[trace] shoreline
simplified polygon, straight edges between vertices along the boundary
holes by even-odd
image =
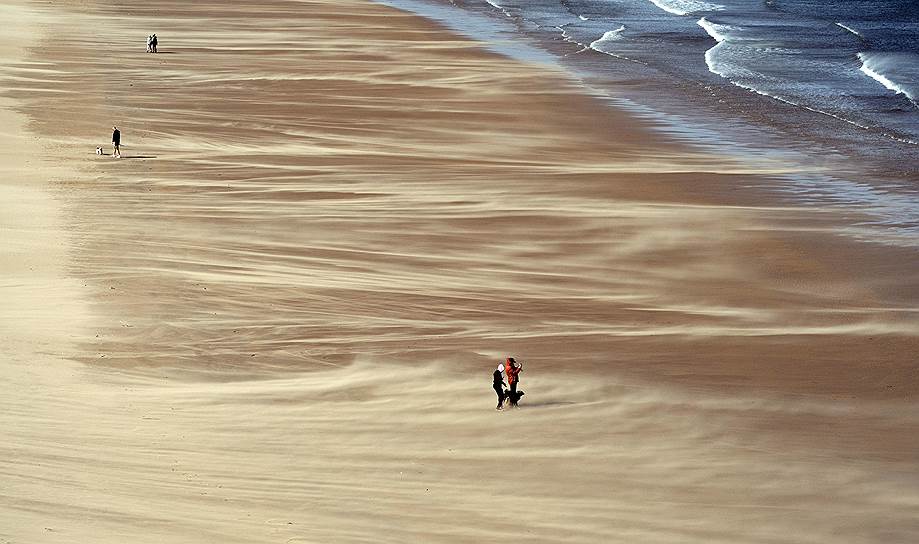
[[[510,286],[512,293],[523,298],[522,304],[506,298],[517,309],[511,314],[529,329],[511,344],[540,355],[548,362],[565,358],[571,366],[589,373],[604,367],[609,354],[625,349],[635,354],[613,368],[634,373],[632,361],[661,360],[660,344],[667,346],[660,369],[638,369],[638,377],[701,376],[688,382],[696,386],[726,373],[751,376],[741,384],[818,394],[827,387],[831,394],[859,393],[884,398],[893,392],[883,380],[865,379],[866,375],[892,376],[915,368],[899,359],[917,346],[919,285],[897,270],[915,256],[914,248],[868,247],[843,236],[847,227],[867,220],[859,211],[811,206],[787,207],[756,188],[776,178],[775,164],[698,153],[696,148],[665,138],[633,117],[587,95],[566,73],[525,66],[482,50],[480,44],[448,35],[441,26],[428,22],[417,54],[410,45],[404,54],[416,54],[437,73],[430,82],[411,83],[413,67],[401,59],[398,41],[383,40],[393,51],[388,60],[398,65],[396,78],[337,74],[335,65],[328,73],[292,75],[291,90],[279,88],[282,109],[257,103],[254,117],[212,136],[204,132],[215,115],[235,116],[233,104],[213,101],[254,100],[241,87],[248,84],[268,101],[276,100],[272,76],[234,74],[235,66],[220,64],[209,77],[217,86],[230,86],[212,96],[213,110],[190,123],[170,118],[178,133],[167,137],[150,131],[154,145],[140,152],[152,177],[137,203],[141,214],[170,212],[148,197],[162,187],[189,230],[174,240],[164,239],[156,244],[189,244],[201,266],[233,267],[232,253],[199,250],[197,241],[189,240],[201,223],[185,212],[188,204],[210,213],[218,226],[224,219],[234,226],[234,204],[241,189],[245,205],[256,204],[252,211],[246,209],[238,225],[263,223],[251,213],[263,213],[271,226],[271,214],[291,214],[297,223],[331,238],[312,247],[322,258],[294,254],[271,265],[285,266],[279,278],[265,277],[285,290],[302,286],[292,265],[301,262],[320,278],[318,293],[361,297],[394,278],[404,286],[383,290],[370,307],[379,308],[386,319],[403,320],[401,309],[391,314],[385,306],[419,289],[419,300],[478,298],[483,294],[455,274],[449,266],[497,267],[496,274],[487,272],[480,281]],[[380,234],[341,243],[325,219],[315,223],[295,209],[299,202],[336,214],[365,208],[389,214],[387,199],[425,218],[417,226],[436,225],[439,212],[463,231],[469,218],[494,217],[496,228],[516,217],[528,220],[527,198],[537,210],[533,218],[612,229],[588,245],[608,269],[590,267],[601,292],[609,289],[607,302],[590,304],[574,313],[589,312],[587,320],[571,319],[563,305],[556,307],[555,321],[571,321],[571,335],[556,335],[557,326],[539,322],[539,308],[548,304],[538,296],[532,305],[525,301],[546,283],[541,277],[578,281],[563,272],[567,259],[576,264],[578,256],[563,251],[545,256],[549,263],[534,261],[521,270],[493,262],[479,262],[457,251],[475,251],[490,238],[470,230],[471,242],[451,240],[444,250],[427,241],[426,232],[407,233],[406,241],[419,247],[402,253]],[[468,332],[483,325],[465,317],[456,324],[433,325],[458,335],[455,346],[437,344],[439,335],[425,332],[432,327],[419,318],[405,323],[418,328],[403,339],[387,340],[363,355],[403,355],[410,361],[433,356],[453,361],[461,352],[475,360],[495,342]],[[452,91],[454,63],[458,61],[476,70],[510,69],[503,83],[510,94],[521,93],[534,101],[534,107],[553,111],[539,112],[543,125],[515,113],[515,98],[495,97],[489,84],[472,83],[467,90]],[[363,352],[353,342],[342,351],[339,337],[308,355],[290,355],[290,347],[304,342],[294,333],[279,337],[281,350],[262,363],[277,369],[347,361]],[[300,86],[330,113],[304,131],[296,122],[282,130],[297,142],[276,141],[285,156],[274,159],[272,145],[264,145],[265,129],[290,110],[312,118],[311,108],[295,106],[294,86]],[[143,334],[135,330],[125,345],[121,328],[110,328],[97,350],[111,364],[133,364],[134,341]],[[490,132],[480,111],[453,133],[428,124],[460,120],[464,108],[481,108],[463,94],[470,95],[515,123],[501,122],[503,134]],[[378,259],[390,256],[397,262],[391,272],[370,273],[353,291],[324,261],[339,255],[346,256],[341,266],[365,270],[381,264]],[[208,360],[208,366],[246,368],[252,353],[236,354],[227,366],[221,341],[208,333],[195,341],[216,342],[218,357],[193,344],[181,359]],[[116,88],[134,79],[138,86],[149,85],[162,103],[176,104],[183,115],[195,115],[198,105],[154,82],[142,83],[145,74],[132,69],[114,83]],[[337,97],[325,98],[324,81],[369,101],[371,111],[384,111],[379,121],[372,120],[372,133],[363,128],[361,108],[341,104]],[[554,244],[570,244],[570,234],[539,229],[533,232],[520,231],[522,247],[500,250],[510,255],[545,242],[534,235],[541,232]],[[781,379],[773,368],[786,368],[801,348],[812,352],[813,367],[796,380]],[[205,289],[208,271],[179,279],[175,286],[204,304],[192,289]],[[105,198],[118,199],[124,189],[104,165],[99,178]],[[437,285],[446,270],[444,289],[427,294],[413,276],[427,261],[433,268],[419,272]],[[504,179],[508,189],[484,189],[462,182],[466,176]],[[324,304],[329,314],[347,322],[363,320],[345,305]],[[560,341],[588,346],[582,362],[553,347]],[[175,76],[178,82],[204,68],[200,62],[185,59]],[[184,178],[199,165],[216,173],[190,185]],[[342,51],[345,61],[361,65],[371,60],[360,45],[357,53]],[[442,188],[470,201],[458,210],[438,193]],[[550,210],[542,194],[575,211],[570,218]],[[583,287],[577,284],[559,291],[560,300],[582,298]],[[359,226],[391,235],[389,218]],[[142,103],[144,94],[122,86],[125,104]],[[228,288],[256,298],[261,296],[228,276]],[[505,198],[522,199],[506,213],[492,211]],[[681,360],[686,345],[696,351],[688,374]],[[649,285],[633,284],[628,274],[654,274]],[[287,251],[289,235],[284,234],[270,250],[271,254]],[[155,115],[145,116],[140,138],[159,123]],[[861,340],[879,334],[891,344],[879,348]],[[408,139],[403,143],[396,127],[404,110]],[[291,186],[293,168],[305,171],[304,185]],[[125,232],[138,228],[129,216],[126,225],[101,227]],[[174,329],[181,334],[201,335],[198,324]],[[172,266],[172,255],[154,260],[153,269]],[[547,79],[534,93],[528,88],[533,76]],[[840,370],[837,362],[842,345],[850,364]],[[404,105],[388,105],[404,89],[408,94]],[[368,179],[369,174],[391,179],[393,187]],[[157,58],[169,74],[174,57]],[[596,145],[607,133],[616,133],[617,141]],[[897,390],[898,395],[914,395],[916,384]],[[618,227],[627,236],[624,246],[617,249]],[[166,304],[182,316],[179,297]],[[743,363],[750,348],[763,354]],[[625,271],[622,277],[604,278],[607,271]],[[554,127],[552,135],[539,135],[542,125]],[[518,194],[516,186],[528,176],[536,178],[535,184],[522,183]],[[438,312],[452,313],[450,306],[437,302]],[[400,345],[414,341],[415,347],[402,354]],[[128,289],[128,305],[137,305],[132,294],[139,289]],[[127,269],[117,272],[129,281],[135,272]],[[178,145],[182,155],[173,158],[169,146]],[[225,63],[219,51],[210,51],[215,62]],[[300,69],[285,58],[282,70]],[[301,330],[303,338],[313,337],[311,325]],[[261,264],[251,259],[254,274],[261,274]],[[301,327],[284,319],[280,322],[294,331]],[[355,326],[356,338],[372,338]],[[482,312],[475,303],[461,311]],[[552,140],[563,133],[566,142],[560,145]],[[515,277],[534,279],[514,286]],[[456,57],[441,65],[443,53]],[[324,332],[327,324],[320,319],[316,326]],[[346,228],[353,220],[346,218],[338,228]],[[291,303],[291,318],[301,310]],[[136,321],[130,314],[119,326]],[[718,382],[717,388],[733,386],[730,382]],[[395,216],[396,223],[416,226]],[[287,14],[287,5],[279,2],[281,13]],[[690,282],[676,281],[686,273]],[[399,17],[414,22],[414,14]],[[288,31],[280,36],[286,47]],[[732,362],[723,353],[736,353]],[[237,62],[249,62],[246,53]],[[425,101],[434,101],[429,113]],[[256,180],[254,191],[245,187]],[[200,233],[212,234],[211,226]],[[227,237],[228,246],[238,241]]]
[[[436,358],[480,360],[502,342],[478,334],[476,301],[488,291],[514,308],[509,316],[526,332],[508,344],[547,361],[563,359],[578,372],[620,371],[647,379],[676,379],[696,388],[714,379],[713,389],[759,387],[807,394],[914,395],[916,384],[890,388],[883,377],[912,372],[901,358],[916,346],[916,283],[897,271],[916,254],[913,249],[860,244],[845,237],[845,227],[865,220],[852,211],[770,203],[759,188],[776,178],[775,165],[715,156],[665,139],[625,113],[617,113],[559,73],[513,63],[427,23],[425,32],[440,44],[423,63],[441,62],[441,48],[476,70],[520,65],[505,78],[510,92],[520,92],[534,73],[550,80],[544,90],[524,92],[557,113],[540,113],[542,122],[564,137],[568,151],[540,134],[535,120],[522,121],[521,129],[502,121],[503,134],[484,132],[481,114],[454,134],[427,126],[424,116],[460,119],[454,112],[426,114],[415,105],[426,99],[456,107],[447,94],[454,74],[413,87],[435,95],[414,97],[384,115],[374,133],[338,113],[305,131],[294,124],[282,130],[294,139],[276,156],[264,127],[279,121],[273,108],[266,116],[218,123],[216,133],[200,132],[216,118],[160,82],[144,80],[161,70],[171,78],[204,88],[193,75],[197,61],[174,51],[142,58],[149,66],[129,68],[105,85],[109,69],[80,48],[51,47],[69,68],[94,71],[91,84],[121,111],[142,115],[127,137],[127,162],[92,161],[81,187],[98,205],[84,217],[78,203],[72,231],[84,233],[83,258],[73,271],[94,284],[98,324],[81,362],[114,366],[187,365],[243,371],[253,362],[278,370],[307,368],[375,354],[413,361]],[[378,235],[336,243],[335,219],[312,221],[297,208],[314,205],[322,214],[389,206],[387,199],[424,217],[418,225],[454,224],[451,228],[468,231],[469,218],[493,216],[495,228],[517,217],[609,232],[586,245],[607,268],[587,266],[605,301],[590,302],[575,278],[562,270],[580,259],[563,251],[517,269],[512,263],[479,263],[465,252],[489,241],[470,230],[468,243],[449,235],[445,254],[421,232],[405,237],[423,252],[396,252]],[[235,305],[233,291],[255,310],[264,297],[249,280],[238,283],[232,270],[264,277],[270,290],[298,290],[304,287],[294,266],[306,266],[307,278],[318,273],[317,296],[328,315],[354,324],[345,335],[327,335],[323,318],[302,326],[286,320],[301,312],[292,298],[279,322],[288,333],[270,335],[268,358],[231,337],[246,328],[249,340],[257,340],[261,314],[228,314],[209,332],[207,320],[185,314],[202,310],[209,282],[228,288],[215,303]],[[280,275],[264,274],[257,254],[232,248],[240,239],[222,238],[221,227],[272,225],[274,213],[332,237],[309,248],[322,258],[286,252],[294,234],[279,234],[261,254]],[[33,97],[26,111],[44,113],[36,125],[45,132],[63,116],[71,129],[58,137],[70,143],[91,141],[86,121],[106,114],[102,103],[67,106],[79,113],[64,113]],[[244,84],[267,96],[275,79],[233,74],[221,64],[209,78],[220,88],[207,102],[231,119]],[[400,320],[415,331],[382,343],[355,327],[362,318],[330,297],[367,296],[385,317],[378,338]],[[387,306],[416,290],[439,306],[430,324],[390,312]],[[363,273],[353,290],[323,264],[340,255],[344,267],[370,271],[387,254],[399,261],[391,272]],[[570,244],[570,234],[539,229],[520,233],[523,244]],[[473,82],[469,91],[516,120],[512,98],[495,97],[488,87]],[[149,87],[153,104],[173,104],[191,123],[133,106],[146,100],[136,85]],[[800,379],[784,379],[773,368],[786,368],[803,348],[815,358]],[[404,108],[414,143],[387,140],[392,117]],[[158,231],[168,236],[151,237],[146,256],[136,255],[123,267],[113,251],[140,243]],[[480,291],[450,268],[456,266],[485,267],[478,280],[501,287]],[[290,79],[309,93],[322,93],[322,81],[336,81],[332,72]],[[559,306],[536,294],[548,285],[543,278],[576,282],[558,291]],[[523,192],[465,184],[464,177],[501,179]],[[356,93],[380,84],[360,74],[343,76]],[[467,316],[453,323],[435,316],[454,311],[443,304],[453,299]],[[572,358],[558,349],[559,342],[585,345],[582,355]],[[189,236],[215,236],[224,246],[208,250]],[[470,191],[459,207],[436,192]],[[376,110],[390,91],[372,89],[367,98]],[[447,282],[428,294],[415,277]],[[506,213],[493,211],[498,200],[520,198]],[[618,141],[596,146],[597,135],[615,131]],[[573,212],[552,212],[543,193]],[[321,331],[313,349],[295,350],[315,333]],[[200,210],[216,225],[208,228],[189,211]],[[361,227],[393,229],[387,217]],[[372,292],[393,277],[405,286]],[[497,338],[518,327],[496,321]],[[544,322],[540,308],[555,308],[556,317]],[[186,271],[176,250],[194,257]],[[171,240],[164,218],[181,228]],[[876,336],[886,338],[883,347],[861,341]],[[189,344],[167,348],[176,333]],[[838,368],[841,345],[851,363]],[[279,87],[285,109],[293,107],[285,89]],[[103,22],[105,10],[81,15]],[[732,383],[720,378],[726,374],[749,377]],[[392,179],[392,187],[370,180],[369,176]],[[299,168],[305,185],[290,185]],[[565,299],[576,305],[573,316],[566,315]],[[226,62],[216,49],[207,53],[218,63]],[[635,282],[630,276],[650,273],[649,281]],[[402,84],[400,74],[388,87],[396,92]],[[147,306],[153,314],[139,316],[134,309]],[[342,134],[324,134],[339,122]],[[608,357],[624,350],[632,354],[624,359]],[[551,324],[568,321],[569,333]],[[342,109],[334,97],[325,108]],[[155,342],[150,351],[137,342]],[[370,350],[355,349],[365,340]]]
[[[919,145],[893,117],[879,124],[858,117],[857,113],[823,109],[817,104],[808,104],[805,98],[776,94],[724,75],[712,67],[710,56],[726,36],[713,36],[710,31],[719,33],[696,19],[697,15],[682,13],[675,20],[689,14],[687,22],[697,31],[700,26],[711,41],[704,53],[706,73],[709,79],[688,74],[673,77],[671,82],[677,89],[671,95],[678,100],[655,100],[656,87],[635,91],[636,81],[622,81],[612,74],[607,74],[613,94],[625,87],[626,95],[667,112],[667,116],[678,118],[686,112],[685,124],[706,124],[711,132],[706,139],[715,143],[726,136],[742,149],[753,151],[765,145],[783,151],[790,158],[797,156],[809,161],[827,161],[826,155],[838,155],[834,175],[844,180],[870,180],[877,189],[890,190],[895,181],[904,185],[898,189],[910,195],[915,191],[916,174],[906,165],[919,154]],[[518,33],[540,43],[576,72],[591,74],[602,82],[603,72],[591,69],[592,60],[574,61],[582,56],[574,56],[565,46],[586,47],[563,32],[563,41],[528,27]],[[503,11],[504,17],[526,28],[526,10],[516,6]],[[617,69],[626,71],[636,60],[605,53],[587,46],[590,53],[596,53],[610,62],[629,61]],[[903,100],[902,104],[890,104],[891,111],[914,106],[906,96],[894,94],[877,98]],[[637,62],[646,66],[645,75],[660,84],[654,76],[661,65]],[[461,0],[459,5],[476,12],[476,8]],[[861,64],[860,58],[854,52],[852,60]],[[869,77],[860,68],[858,78]],[[693,48],[692,54],[702,55],[702,50]],[[693,109],[708,112],[704,115],[687,110]],[[684,44],[689,47],[695,42],[691,39]],[[705,15],[717,17],[717,11]],[[728,37],[727,43],[737,44]]]
[[[527,20],[517,7],[502,10],[484,3],[480,7],[466,2],[440,5],[429,0],[383,0],[383,4],[392,5],[430,19],[474,40],[482,40],[488,49],[525,62],[529,60],[553,65],[579,79],[587,92],[609,102],[614,109],[623,109],[655,128],[667,140],[678,141],[716,155],[797,165],[796,174],[775,180],[771,186],[762,188],[768,199],[796,206],[803,201],[824,206],[871,207],[875,218],[865,222],[871,232],[861,239],[883,238],[886,244],[915,246],[916,223],[911,220],[919,206],[914,199],[917,180],[909,159],[919,156],[919,146],[906,144],[901,138],[878,127],[866,127],[831,112],[822,111],[735,85],[722,86],[672,79],[673,89],[659,93],[661,73],[644,62],[605,53],[573,40],[560,28],[561,39],[549,27],[529,28],[535,22]],[[788,123],[788,117],[800,117],[800,128]],[[876,145],[862,146],[864,137],[870,135]],[[641,84],[644,78],[650,78],[657,83]],[[601,68],[604,60],[615,64]],[[762,107],[764,99],[771,107]]]
[[[358,0],[243,4],[166,2],[153,7],[88,3],[79,10],[29,5],[44,15],[45,39],[28,50],[48,75],[11,92],[55,160],[33,171],[35,179],[56,179],[64,215],[49,231],[74,240],[67,259],[49,254],[82,289],[76,347],[26,371],[6,365],[10,389],[0,411],[7,497],[0,502],[0,540],[124,542],[475,542],[520,537],[541,542],[755,542],[804,535],[812,542],[909,540],[919,534],[913,511],[919,487],[914,470],[917,441],[915,282],[904,275],[911,250],[858,244],[838,233],[858,216],[763,201],[756,187],[777,174],[767,165],[714,156],[665,141],[625,113],[613,111],[559,73],[511,61],[422,19]],[[488,381],[492,365],[507,353],[525,361],[521,410],[496,413]],[[90,152],[113,123],[122,128],[125,160],[95,157]],[[512,484],[516,518],[511,524],[501,507],[510,495],[495,482]],[[144,55],[142,38],[156,30],[162,53]],[[54,163],[79,166],[74,176],[53,172]],[[617,140],[593,145],[611,131]]]

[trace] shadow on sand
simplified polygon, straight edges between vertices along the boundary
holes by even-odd
[[[577,404],[577,402],[571,401],[544,401],[546,402],[524,403],[520,404],[519,409],[536,408],[546,408],[551,407],[572,405]]]
[[[119,160],[138,159],[154,159],[158,157],[156,156],[139,155],[133,156],[123,156]],[[105,153],[99,156],[111,157],[111,153]]]

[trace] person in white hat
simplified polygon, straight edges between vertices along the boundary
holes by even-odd
[[[505,386],[502,373],[503,373],[505,368],[503,364],[499,364],[493,375],[493,387],[497,395],[498,399],[496,410],[502,410],[504,401],[506,397],[504,387]]]

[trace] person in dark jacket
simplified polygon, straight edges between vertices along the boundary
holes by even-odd
[[[113,126],[112,140],[113,150],[113,158],[121,158],[120,146],[121,138],[121,134],[117,126]]]
[[[506,397],[504,389],[504,382],[503,377],[504,365],[500,363],[493,374],[493,386],[498,398],[496,409],[501,411]]]

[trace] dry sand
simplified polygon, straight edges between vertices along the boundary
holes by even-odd
[[[489,542],[522,537],[531,542],[912,542],[919,537],[916,251],[858,243],[860,211],[782,206],[758,189],[789,167],[705,155],[597,102],[561,72],[502,59],[417,18],[359,0],[238,3],[165,1],[145,8],[98,2],[8,3],[0,11],[12,32],[0,34],[2,246],[0,458],[0,542]],[[491,366],[510,353],[525,361],[521,410],[494,412]],[[96,156],[93,148],[107,143],[112,123],[122,128],[125,160]],[[144,37],[158,33],[161,54],[144,54]]]

